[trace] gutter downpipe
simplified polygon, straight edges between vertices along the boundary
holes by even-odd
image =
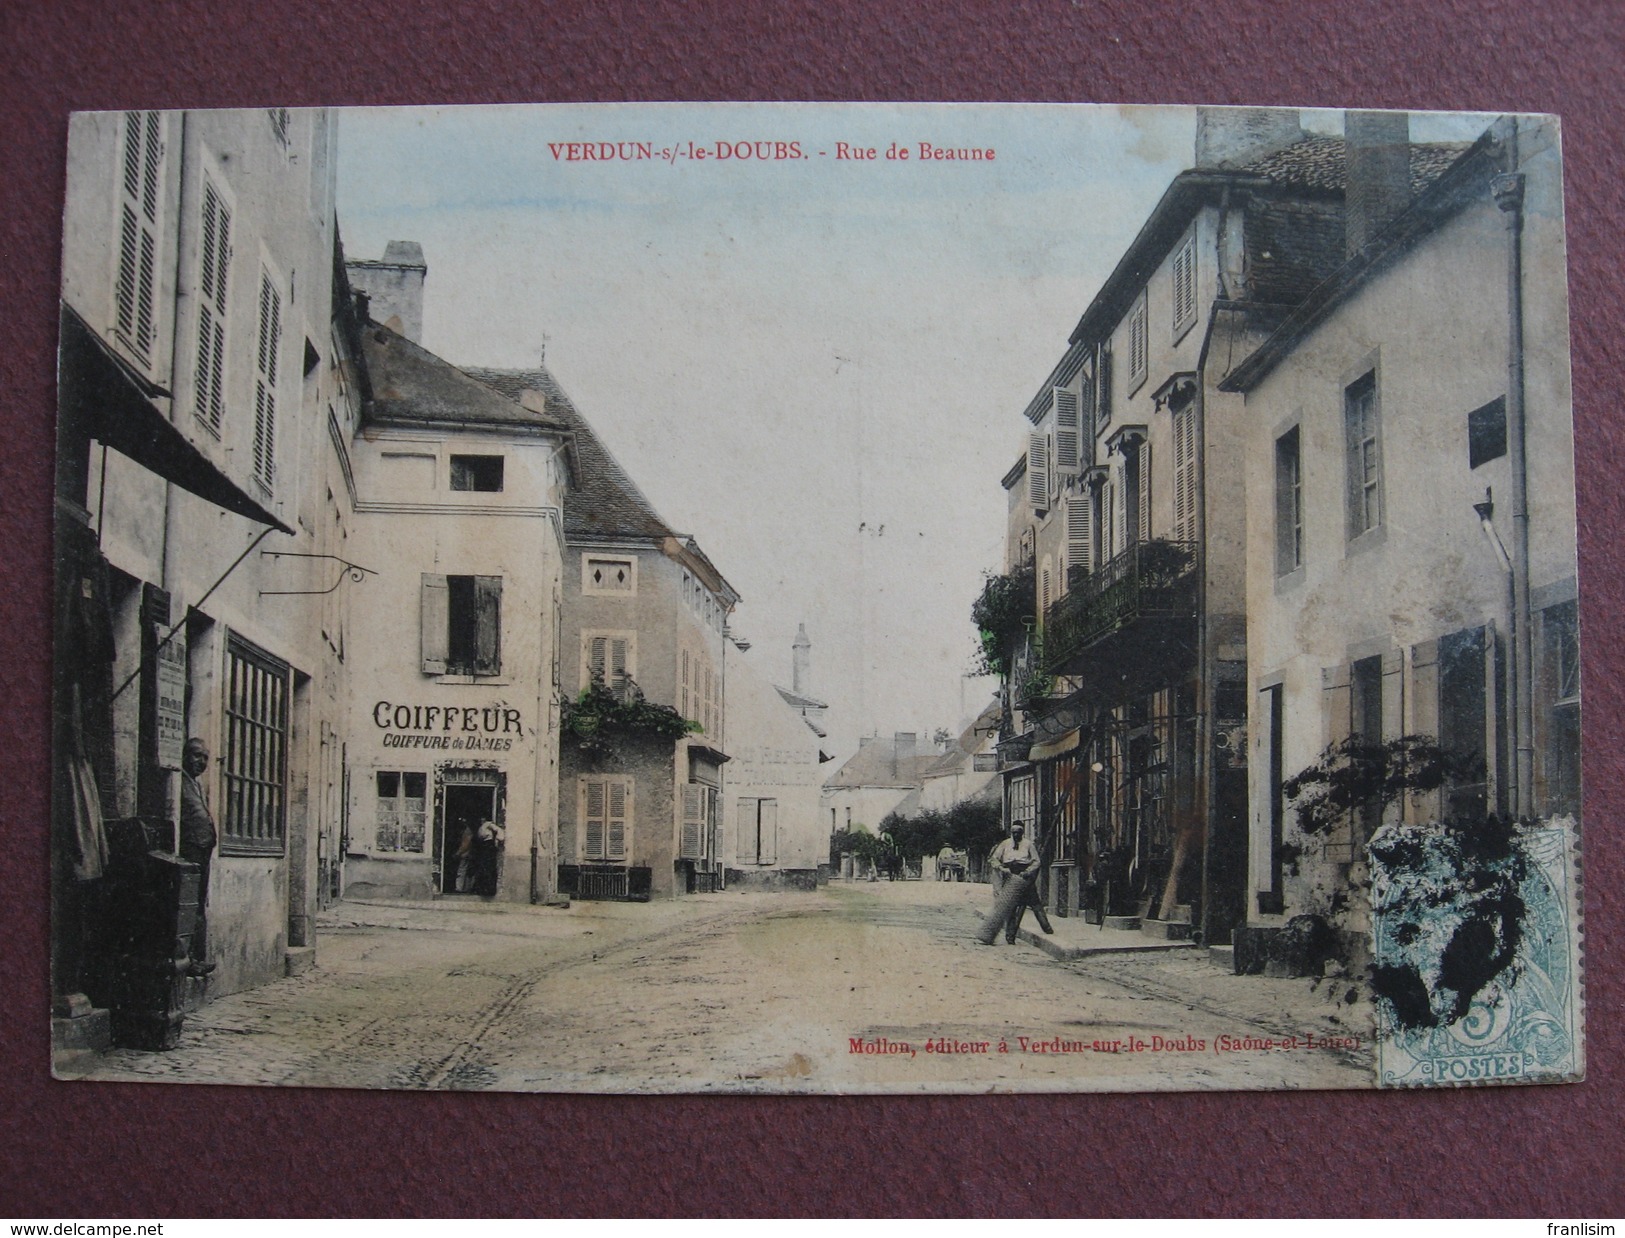
[[[1507,223],[1508,313],[1507,407],[1509,459],[1512,490],[1512,704],[1515,750],[1511,796],[1515,818],[1522,819],[1533,817],[1532,620],[1529,581],[1529,530],[1522,280],[1523,274],[1524,175],[1518,169],[1518,121],[1512,118],[1506,144],[1508,172],[1492,177],[1491,191],[1498,208],[1505,214]]]

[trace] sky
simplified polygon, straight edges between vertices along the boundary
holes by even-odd
[[[349,259],[380,258],[389,239],[418,240],[427,259],[423,345],[456,365],[525,367],[542,359],[668,523],[696,540],[743,598],[730,621],[759,673],[787,686],[797,624],[811,637],[811,690],[830,704],[830,734],[841,757],[865,734],[960,728],[992,695],[992,680],[967,678],[976,646],[968,611],[986,571],[1002,567],[1006,499],[999,481],[1025,446],[1023,410],[1063,353],[1069,332],[1174,175],[1192,161],[1195,109],[1049,105],[619,105],[344,110],[340,117],[339,220]],[[570,143],[606,143],[650,158],[571,159]],[[995,152],[991,161],[921,160],[920,145]],[[1414,137],[1475,135],[1478,120],[1416,126]],[[1315,130],[1336,129],[1338,113],[1305,115]]]

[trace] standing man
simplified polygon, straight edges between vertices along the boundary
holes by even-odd
[[[198,865],[200,872],[200,883],[198,915],[192,938],[189,975],[202,978],[216,969],[216,963],[207,959],[206,909],[209,889],[210,867],[217,840],[215,826],[200,777],[208,768],[211,758],[206,743],[199,737],[189,737],[183,747],[180,819],[180,856],[184,861]]]
[[[1032,843],[1026,839],[1024,822],[1017,820],[1012,825],[1011,836],[996,847],[992,855],[994,868],[1005,876],[1005,884],[1016,882],[1020,891],[1009,911],[1004,926],[1007,945],[1015,942],[1020,923],[1028,907],[1032,908],[1043,932],[1052,935],[1053,929],[1036,893],[1039,857]]]

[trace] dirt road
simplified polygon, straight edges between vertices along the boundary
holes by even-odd
[[[986,886],[910,882],[842,885],[811,894],[720,894],[652,904],[579,903],[569,909],[342,904],[322,917],[316,970],[257,990],[220,998],[189,1017],[182,1047],[161,1055],[119,1050],[95,1062],[88,1078],[324,1086],[572,1091],[807,1091],[811,1092],[1016,1091],[1357,1087],[1371,1086],[1369,1011],[1331,999],[1309,981],[1232,976],[1207,963],[1204,952],[1093,958],[1062,964],[1028,945],[982,947],[972,937]]]

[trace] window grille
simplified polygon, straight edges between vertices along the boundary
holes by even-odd
[[[233,635],[228,640],[225,709],[226,736],[223,778],[225,801],[221,833],[221,853],[281,855],[284,849],[289,676],[288,665]]]

